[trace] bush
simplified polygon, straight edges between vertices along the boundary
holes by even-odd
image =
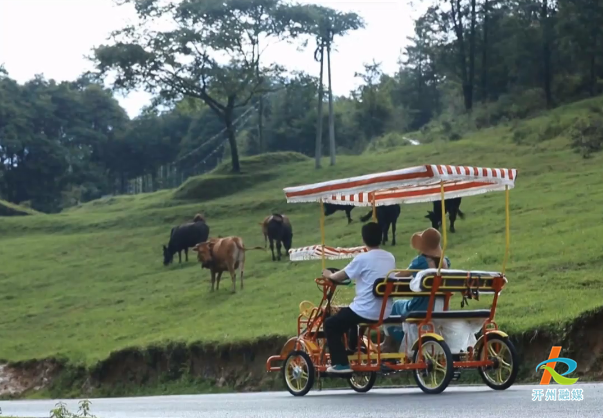
[[[571,129],[572,148],[581,153],[584,158],[589,158],[592,154],[592,153],[600,151],[603,147],[603,118],[591,115],[585,118],[577,119]]]
[[[405,136],[397,132],[390,132],[377,138],[370,142],[365,151],[374,151],[385,150],[398,147],[403,146],[409,145],[410,143]]]
[[[557,114],[553,114],[549,119],[549,123],[544,124],[538,135],[538,138],[540,142],[552,139],[562,134],[566,130],[566,126],[562,125],[561,118]]]
[[[83,400],[79,402],[79,409],[77,414],[72,413],[68,410],[63,402],[56,403],[56,408],[50,411],[50,418],[97,418],[90,413],[90,408],[91,402],[87,400]]]

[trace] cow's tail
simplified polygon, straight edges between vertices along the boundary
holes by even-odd
[[[257,250],[261,250],[266,251],[266,249],[262,247],[258,246],[250,248],[247,248],[243,246],[238,248],[242,249],[244,251]]]
[[[461,219],[465,219],[465,215],[464,214],[460,209],[461,208],[457,209],[457,212],[459,216]]]
[[[266,249],[262,247],[259,246],[251,248],[247,248],[238,240],[235,241],[235,242],[238,249],[243,251],[256,250],[262,250],[266,251]]]
[[[367,222],[371,217],[373,212],[372,211],[372,210],[368,212],[367,215],[363,216],[360,218],[361,222]]]

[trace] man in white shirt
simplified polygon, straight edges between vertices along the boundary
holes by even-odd
[[[343,334],[353,329],[356,331],[358,323],[377,321],[379,318],[383,300],[374,296],[372,292],[373,283],[378,279],[386,277],[387,273],[395,268],[395,259],[392,254],[379,248],[381,242],[382,232],[378,224],[371,222],[362,227],[362,238],[369,251],[356,256],[343,270],[333,273],[328,270],[323,271],[323,277],[338,283],[349,278],[356,281],[356,295],[350,306],[342,309],[335,315],[330,317],[325,321],[324,328],[331,358],[331,367],[327,368],[327,373],[352,373],[343,341]],[[350,344],[352,349],[357,348],[357,332],[353,332]],[[390,315],[392,307],[391,298],[387,303],[384,315],[384,319]]]

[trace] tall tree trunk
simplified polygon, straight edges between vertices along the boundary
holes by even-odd
[[[483,30],[482,64],[481,85],[481,101],[485,103],[488,99],[488,55],[489,41],[488,37],[489,25],[489,0],[485,0],[484,5]]]
[[[318,95],[317,118],[317,132],[316,137],[315,160],[315,165],[316,169],[321,168],[322,144],[322,121],[323,117],[322,113],[323,99],[323,91],[324,49],[324,45],[321,39],[320,52],[320,77]]]
[[[464,31],[462,19],[461,0],[450,0],[451,6],[451,13],[458,44],[459,51],[458,52],[458,60],[460,68],[463,88],[464,105],[466,110],[471,111],[472,103],[471,91],[468,78],[467,65],[464,37]]]
[[[551,88],[551,59],[550,40],[549,19],[548,0],[542,0],[541,15],[541,22],[543,33],[543,69],[544,87],[547,107],[551,108],[553,104]]]
[[[590,96],[593,97],[596,95],[597,91],[596,85],[597,85],[596,65],[597,43],[597,31],[596,26],[592,31],[591,40],[592,38],[592,49],[590,59],[590,71],[589,90]]]
[[[471,0],[471,26],[470,31],[469,50],[469,67],[468,90],[468,110],[472,110],[473,102],[475,79],[475,55],[476,33],[476,0]]]
[[[334,166],[336,162],[336,148],[335,137],[334,122],[333,99],[332,92],[331,69],[331,62],[330,58],[331,48],[330,42],[327,46],[327,58],[328,80],[329,107],[329,134],[330,156],[330,165]]]
[[[263,127],[264,107],[264,98],[262,93],[259,98],[258,119],[258,140],[259,154],[263,153],[264,149]],[[260,61],[258,57],[256,64],[256,77],[259,81],[260,77]],[[260,39],[256,39],[258,52],[260,51],[259,40]]]
[[[258,121],[258,132],[259,152],[260,154],[264,152],[264,134],[263,129],[264,107],[264,98],[262,94],[259,98]]]
[[[226,127],[227,135],[231,152],[232,172],[240,173],[240,166],[237,143],[236,140],[236,133],[235,128],[233,125],[234,103],[235,98],[231,96],[228,99],[228,103],[226,109],[224,113],[224,120]]]

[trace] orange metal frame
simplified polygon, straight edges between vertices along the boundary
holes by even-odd
[[[322,288],[323,295],[320,304],[313,308],[309,316],[305,318],[300,314],[297,319],[297,337],[291,338],[279,355],[272,356],[267,359],[266,368],[268,372],[280,371],[282,366],[274,366],[273,363],[285,360],[288,353],[285,348],[294,340],[293,349],[297,350],[304,349],[311,358],[317,371],[324,372],[327,368],[329,354],[324,352],[326,341],[324,336],[319,336],[320,328],[325,320],[330,292],[334,292],[336,285],[327,280],[320,278],[315,280]],[[385,290],[379,320],[375,323],[360,327],[356,351],[357,359],[351,359],[350,365],[352,370],[360,372],[381,371],[381,337],[379,329],[383,324],[386,302],[389,298],[393,290],[394,282],[387,281]],[[419,330],[418,349],[420,353],[423,334],[435,331],[432,321],[432,313],[435,299],[442,282],[442,277],[438,274],[434,279],[430,294],[430,298],[426,317],[418,325]],[[499,294],[504,286],[504,280],[502,276],[493,278],[492,285],[494,296],[490,311],[490,316],[484,323],[482,327],[483,340],[482,344],[487,347],[488,333],[499,328],[494,320]],[[465,359],[453,363],[454,368],[463,368],[467,369],[491,366],[494,362],[487,360],[486,350],[482,350],[482,358],[476,358],[476,354],[471,347]],[[428,367],[421,357],[417,363],[413,363],[409,358],[405,358],[402,364],[388,364],[388,369],[395,371],[422,369]],[[444,311],[448,311],[453,292],[445,292]],[[377,342],[373,343],[370,339],[371,330],[377,331]],[[362,353],[362,344],[365,340],[368,344],[366,353]],[[368,365],[361,365],[364,360]],[[305,331],[301,330],[305,324]]]
[[[322,278],[314,279],[318,285],[322,286],[323,296],[319,305],[312,309],[311,313],[306,320],[300,313],[297,320],[298,336],[289,340],[279,355],[272,356],[267,359],[266,368],[267,372],[280,371],[282,366],[274,366],[273,363],[285,360],[288,353],[287,346],[291,341],[295,340],[292,349],[298,350],[303,348],[312,360],[315,368],[318,372],[324,372],[328,367],[329,354],[323,352],[327,342],[324,336],[319,336],[320,328],[326,318],[327,310],[325,305],[330,304],[329,299],[335,290],[336,284]],[[383,324],[384,315],[387,302],[392,292],[394,283],[387,281],[385,290],[379,320],[364,327],[360,327],[358,338],[358,345],[356,349],[357,359],[351,358],[350,366],[353,371],[364,372],[381,372],[381,334],[377,331],[377,342],[373,343],[370,339],[370,330],[378,331]],[[395,371],[422,369],[427,369],[427,364],[421,355],[418,362],[414,363],[406,356],[402,364],[388,364],[388,369]],[[418,351],[421,352],[423,334],[427,332],[434,332],[434,328],[431,322],[431,310],[434,303],[430,303],[427,317],[421,323],[419,327]],[[441,282],[441,278],[439,275],[435,280],[431,291],[430,302],[433,302]],[[366,353],[362,353],[362,343],[365,339],[364,332],[368,328],[369,332],[366,339],[368,344]],[[307,325],[303,332],[302,325]],[[429,331],[423,331],[426,326]],[[363,366],[362,362],[368,363]]]

